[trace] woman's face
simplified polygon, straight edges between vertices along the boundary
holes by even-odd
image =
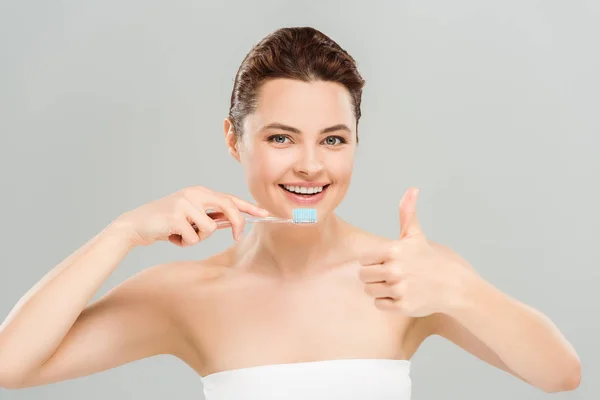
[[[266,82],[260,89],[257,109],[245,119],[243,134],[236,147],[235,136],[230,133],[227,140],[233,155],[240,161],[243,166],[250,192],[258,204],[276,216],[291,217],[293,208],[316,208],[320,220],[332,212],[342,201],[350,184],[356,145],[356,122],[348,90],[342,85],[331,82],[304,82],[288,79],[277,79]],[[231,132],[231,127],[226,120],[225,130]]]

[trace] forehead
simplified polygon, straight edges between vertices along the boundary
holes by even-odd
[[[260,89],[257,98],[258,102],[256,109],[247,119],[248,128],[253,131],[269,123],[277,122],[295,127],[304,132],[318,131],[326,127],[344,123],[354,130],[356,123],[349,91],[342,85],[338,83],[321,81],[307,82],[289,79],[275,79],[266,82]]]

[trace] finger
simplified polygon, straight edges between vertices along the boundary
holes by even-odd
[[[390,298],[376,298],[374,301],[376,308],[377,308],[383,311],[392,311],[390,310],[396,311],[398,307],[398,300]]]
[[[394,283],[398,282],[402,279],[402,275],[401,270],[399,265],[390,265],[385,263],[383,264],[364,266],[359,270],[359,278],[362,282],[367,283],[374,283],[381,282]]]
[[[217,221],[222,221],[226,220],[226,218],[224,214],[222,212],[218,211],[209,211],[211,212],[206,212],[207,216],[211,218],[212,220]]]
[[[236,206],[239,210],[248,214],[259,217],[264,217],[269,215],[268,211],[260,207],[249,202],[232,195],[226,195]]]
[[[417,216],[416,207],[416,203],[419,189],[415,188],[410,188],[406,192],[399,205],[400,229],[400,239],[406,238],[410,236],[418,235],[423,233]]]
[[[364,283],[368,283],[385,282],[385,272],[386,266],[382,264],[377,264],[379,265],[374,265],[362,266],[359,271],[359,279]]]
[[[371,250],[366,252],[360,257],[359,262],[361,265],[365,266],[382,264],[395,258],[400,255],[400,250],[399,246],[391,245],[388,243],[386,243],[375,247]]]
[[[181,220],[176,222],[176,223],[172,230],[172,233],[169,237],[169,241],[181,247],[189,246],[197,244],[200,240],[199,236],[190,224],[187,221]]]
[[[244,217],[234,202],[226,196],[218,196],[208,205],[212,208],[215,208],[215,211],[220,211],[229,222],[230,222],[233,234],[235,240],[239,240],[241,235],[244,231],[245,223],[246,222]]]
[[[389,284],[384,282],[378,282],[376,283],[369,283],[365,285],[364,289],[367,294],[372,297],[377,298],[387,298],[396,299],[398,296],[398,294],[394,292],[394,285]]]
[[[215,229],[220,229],[229,228],[230,226],[230,222],[227,218],[223,212],[217,211],[211,212],[213,211],[206,213],[208,217],[217,223],[217,228]],[[227,221],[227,224],[222,223]]]
[[[210,236],[218,227],[217,223],[212,219],[208,215],[192,205],[189,202],[184,211],[186,213],[187,219],[190,223],[198,236],[199,236],[200,240],[203,240]]]
[[[363,266],[372,266],[381,265],[391,260],[391,258],[388,251],[384,249],[383,251],[373,251],[366,254],[362,256],[359,262]]]
[[[365,284],[365,292],[375,298],[388,298],[396,300],[400,300],[405,292],[406,282],[393,283],[383,282],[377,282],[375,283],[371,283]]]

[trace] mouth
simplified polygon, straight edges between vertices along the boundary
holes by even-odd
[[[305,205],[310,204],[314,204],[320,201],[324,197],[325,193],[332,184],[327,184],[320,186],[298,186],[282,184],[279,184],[279,186],[284,192],[287,198],[296,203]]]

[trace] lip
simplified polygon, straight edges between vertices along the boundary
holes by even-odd
[[[329,188],[330,184],[326,184],[322,185],[312,183],[314,184],[304,185],[290,184],[290,186],[300,186],[305,187],[326,186],[322,191],[309,197],[305,197],[288,191],[281,185],[279,186],[289,200],[294,203],[301,205],[313,205],[318,203],[324,198],[325,194]]]

